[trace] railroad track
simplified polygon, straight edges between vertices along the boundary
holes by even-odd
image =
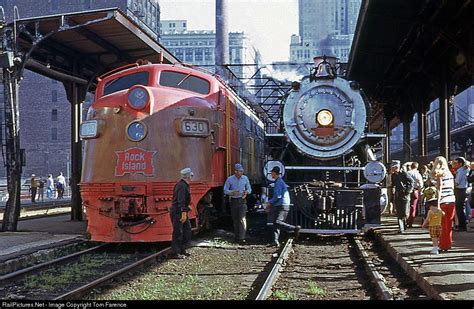
[[[255,300],[276,299],[366,299],[393,300],[426,298],[426,296],[407,275],[397,270],[392,270],[398,267],[390,262],[382,263],[377,249],[366,250],[370,241],[363,241],[351,237],[339,236],[335,241],[340,241],[341,237],[347,238],[347,244],[343,241],[333,245],[331,240],[323,244],[321,252],[327,252],[322,258],[316,254],[312,256],[302,252],[313,252],[311,245],[299,244],[295,247],[293,239],[289,239],[279,254],[260,289]],[[333,251],[336,255],[332,255],[330,247],[347,245],[348,251],[342,251],[339,247]],[[302,290],[306,290],[305,295],[300,295]],[[386,275],[390,275],[390,279],[386,279]],[[403,292],[403,284],[407,290]]]
[[[79,299],[87,294],[94,289],[116,278],[128,273],[135,271],[150,262],[158,261],[165,257],[171,250],[171,246],[156,253],[154,253],[120,269],[108,274],[101,277],[89,283],[87,283],[73,290],[56,297],[54,300]]]
[[[0,276],[0,299],[52,299],[56,300],[67,299],[79,299],[101,285],[120,276],[133,271],[149,263],[162,258],[170,252],[171,248],[159,248],[158,252],[150,250],[150,248],[145,249],[141,246],[134,249],[127,247],[125,252],[118,246],[103,244],[43,263]]]

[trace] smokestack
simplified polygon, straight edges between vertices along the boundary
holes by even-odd
[[[216,36],[215,43],[216,41],[215,52],[215,65],[216,73],[221,76],[224,76],[224,70],[222,65],[229,64],[229,42],[228,19],[228,0],[215,0],[216,4]]]

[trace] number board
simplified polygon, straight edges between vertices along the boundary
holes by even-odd
[[[205,137],[209,136],[210,132],[209,125],[209,121],[206,119],[191,119],[187,118],[181,120],[180,132],[179,133],[184,136],[200,136]]]
[[[93,138],[97,137],[98,133],[98,124],[97,120],[94,120],[90,121],[85,121],[81,124],[80,129],[80,137],[85,139],[88,138]]]

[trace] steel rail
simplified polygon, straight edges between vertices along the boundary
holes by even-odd
[[[54,300],[75,299],[79,299],[93,289],[98,286],[104,283],[125,273],[129,272],[138,268],[150,261],[161,257],[170,253],[172,249],[169,247],[156,253],[150,255],[123,268],[119,270],[113,272],[93,281],[82,286],[72,291],[66,293],[54,298]]]
[[[293,242],[293,238],[290,238],[286,243],[284,247],[274,265],[267,278],[263,284],[255,300],[264,300],[271,294],[271,290],[279,275],[283,266],[284,261],[287,259],[290,252],[292,248]]]
[[[355,243],[355,247],[358,253],[363,259],[364,266],[371,281],[375,285],[376,293],[380,300],[395,300],[389,288],[385,285],[385,281],[382,275],[376,270],[375,266],[370,259],[366,251],[359,240],[355,239],[351,239]]]
[[[56,264],[60,263],[64,263],[72,259],[90,252],[95,251],[107,246],[107,244],[102,244],[97,246],[81,251],[46,262],[28,267],[5,275],[0,276],[0,286],[1,286],[13,281],[17,281],[23,278],[28,275],[31,275],[50,268],[50,266]]]

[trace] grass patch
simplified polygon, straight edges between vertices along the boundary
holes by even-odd
[[[273,294],[274,297],[279,300],[295,300],[297,299],[296,294],[286,291],[280,290],[276,290]]]
[[[308,285],[307,292],[308,294],[318,296],[322,296],[326,294],[326,292],[324,288],[318,287],[318,285],[314,282],[310,281],[309,283],[308,281]]]
[[[179,276],[179,280],[171,280],[170,276],[162,276],[158,275],[158,277],[142,277],[134,284],[128,284],[117,289],[112,290],[107,293],[98,296],[99,299],[128,300],[191,300],[216,300],[221,298],[225,291],[225,289],[219,286],[219,282],[208,282],[204,283],[200,277],[195,275],[185,275]]]
[[[96,255],[90,255],[82,256],[79,262],[74,264],[64,266],[56,270],[53,269],[43,272],[39,275],[27,277],[24,281],[25,288],[32,290],[52,291],[60,287],[66,288],[70,285],[84,280],[84,278],[90,278],[102,272],[103,268],[111,263],[111,257],[108,257],[105,252],[99,259]],[[113,257],[112,259],[117,262],[117,261],[126,260],[126,257]]]

